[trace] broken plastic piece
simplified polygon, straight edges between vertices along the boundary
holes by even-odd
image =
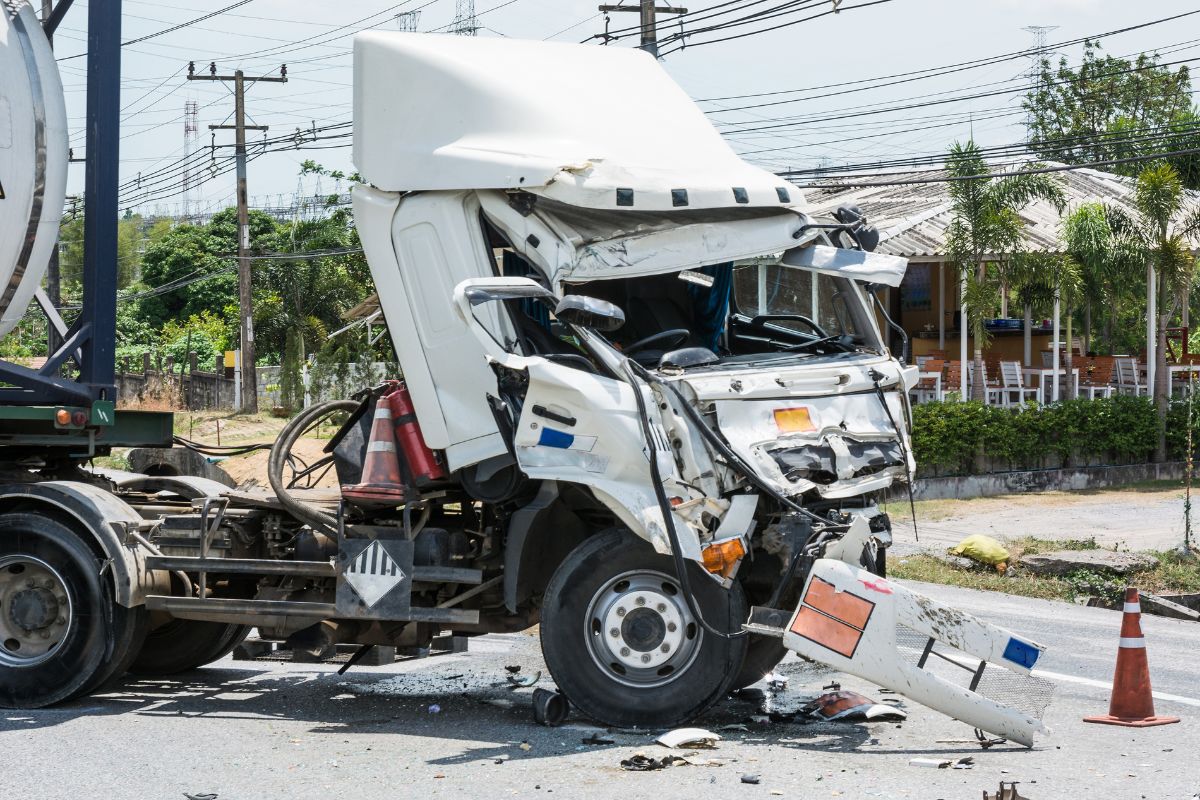
[[[534,685],[540,680],[542,673],[539,671],[531,675],[522,676],[517,673],[506,675],[508,681],[512,686],[520,688],[529,687]]]
[[[944,759],[916,758],[912,759],[908,762],[910,766],[917,766],[944,769],[948,768],[959,769],[971,769],[974,765],[972,757],[963,757],[958,759]]]
[[[863,695],[850,691],[834,691],[817,697],[802,708],[800,713],[826,720],[903,720],[908,717],[905,712],[895,707],[874,702]]]
[[[665,733],[656,738],[657,743],[670,748],[679,748],[683,747],[696,748],[713,748],[721,738],[718,734],[699,728],[680,728]]]

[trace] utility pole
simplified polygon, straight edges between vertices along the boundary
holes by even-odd
[[[640,12],[641,39],[640,48],[648,52],[658,59],[657,24],[657,14],[668,14],[679,15],[688,13],[687,8],[666,6],[657,6],[654,0],[639,0],[639,5],[600,5],[597,10],[606,14],[613,12]]]
[[[247,125],[245,121],[245,89],[247,83],[268,82],[284,83],[288,80],[286,64],[281,66],[279,77],[245,78],[242,70],[236,70],[233,75],[217,75],[215,62],[209,63],[209,75],[196,75],[194,62],[189,62],[187,80],[230,81],[234,83],[235,108],[233,125],[209,125],[210,130],[234,130],[236,138],[235,154],[236,159],[238,221],[238,264],[239,310],[241,317],[241,410],[246,413],[258,413],[257,385],[253,322],[251,270],[249,256],[248,199],[247,186],[245,133],[246,129],[266,131],[268,126]]]

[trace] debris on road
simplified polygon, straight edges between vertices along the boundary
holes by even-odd
[[[518,673],[512,673],[506,676],[509,683],[515,688],[529,687],[534,685],[540,680],[542,675],[541,671],[538,671],[532,675],[527,675],[523,676]]]
[[[441,711],[441,706],[437,704],[433,704],[428,707],[428,712],[431,714],[439,714]]]
[[[599,736],[598,734],[594,733],[581,740],[582,744],[587,745],[598,746],[611,745],[615,744],[615,740]]]
[[[985,789],[983,794],[984,800],[1031,800],[1028,798],[1019,794],[1016,788],[1018,782],[1005,782],[1001,781],[997,793],[988,793]]]
[[[184,793],[184,797],[188,800],[215,800],[219,796],[215,793],[204,793],[192,794]]]
[[[868,720],[903,720],[908,717],[904,711],[893,706],[877,703],[862,695],[852,691],[836,690],[815,698],[800,709],[799,714],[829,721],[838,720],[855,721]]]
[[[665,733],[654,739],[658,744],[674,749],[685,747],[690,748],[715,748],[717,742],[721,739],[719,735],[700,728],[680,728]]]
[[[675,755],[668,755],[660,759],[652,758],[640,752],[627,759],[622,760],[620,764],[622,768],[628,771],[653,771],[687,763],[683,757]]]
[[[535,721],[544,726],[553,727],[560,725],[567,719],[569,712],[569,704],[565,696],[560,693],[544,689],[536,689],[533,695],[533,709]]]
[[[912,759],[907,763],[911,766],[929,767],[934,768],[945,769],[949,768],[956,769],[971,769],[974,765],[973,757],[968,756],[955,759],[946,759],[916,758]]]
[[[760,783],[760,776],[757,774],[743,774],[740,779],[742,783],[748,784],[752,784],[756,785]]]

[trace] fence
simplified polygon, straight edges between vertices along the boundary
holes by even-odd
[[[119,406],[156,406],[194,410],[233,410],[237,405],[236,394],[238,383],[226,369],[222,357],[217,357],[211,372],[199,370],[196,353],[189,354],[188,365],[176,365],[172,356],[154,360],[148,352],[141,359],[141,371],[134,371],[135,365],[130,359],[120,359],[116,379]],[[362,388],[375,385],[386,378],[399,376],[396,365],[384,362],[347,364],[333,367],[311,368],[305,365],[302,376],[305,387],[305,405],[346,397]],[[265,366],[257,368],[257,391],[260,408],[267,410],[281,405],[281,366]]]

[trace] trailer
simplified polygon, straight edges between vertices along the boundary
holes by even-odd
[[[119,1],[92,0],[89,10],[87,252],[84,307],[43,369],[0,366],[0,706],[33,708],[82,697],[127,672],[160,676],[196,668],[224,656],[250,632],[317,656],[339,645],[425,649],[437,638],[539,628],[554,681],[576,708],[598,721],[619,726],[672,726],[701,714],[731,690],[759,681],[791,650],[874,680],[989,731],[1028,743],[1040,722],[976,691],[989,664],[1027,678],[1041,647],[916,596],[885,579],[890,520],[877,504],[882,493],[913,478],[906,396],[917,375],[888,349],[876,289],[900,284],[904,260],[873,253],[879,236],[856,207],[821,222],[806,214],[801,190],[739,159],[653,58],[642,51],[443,36],[365,33],[355,38],[354,160],[365,181],[353,193],[355,218],[403,376],[298,413],[270,448],[270,490],[238,491],[198,477],[122,473],[90,468],[89,461],[118,447],[173,445],[171,415],[117,409],[113,387]],[[4,232],[11,296],[2,319],[18,318],[37,288],[62,201],[67,144],[60,84],[40,25],[24,2],[1,7],[0,51],[5,99],[20,141],[0,178],[21,192],[0,201],[21,212],[22,244]],[[925,669],[937,641],[979,660],[971,686],[958,688]],[[291,449],[309,430],[331,420],[339,426],[317,463],[298,466]],[[895,636],[900,626],[927,641],[919,666],[905,665]],[[336,472],[338,490],[312,488],[321,470]]]

